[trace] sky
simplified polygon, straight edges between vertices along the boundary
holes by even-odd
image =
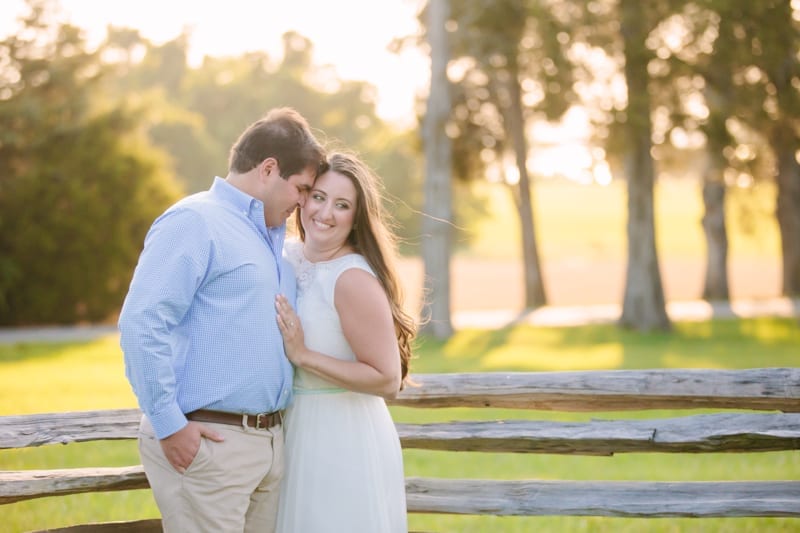
[[[376,87],[378,96],[377,112],[382,118],[406,126],[414,124],[414,99],[417,92],[426,94],[429,77],[429,58],[420,50],[408,50],[399,55],[386,50],[392,39],[418,33],[417,15],[423,0],[227,0],[212,2],[193,0],[138,0],[134,1],[60,0],[63,18],[86,30],[89,44],[96,44],[104,37],[107,24],[135,28],[146,38],[159,44],[177,37],[185,27],[192,30],[189,51],[191,64],[199,64],[204,56],[239,55],[247,51],[262,50],[277,58],[282,54],[281,36],[292,29],[314,42],[314,62],[318,65],[332,65],[341,79],[368,81]],[[3,13],[0,17],[0,34],[7,35],[15,29],[17,16],[25,11],[24,0],[3,0]]]

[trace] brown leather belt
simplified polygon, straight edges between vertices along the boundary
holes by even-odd
[[[202,409],[185,414],[186,418],[193,421],[201,422],[216,423],[267,430],[281,422],[281,412],[279,411],[268,413],[263,413],[250,415],[246,414],[238,414]]]

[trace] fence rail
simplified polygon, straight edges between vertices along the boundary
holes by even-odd
[[[593,412],[662,409],[712,409],[720,411],[669,418],[593,420],[582,422],[559,422],[538,420],[460,421],[426,424],[396,424],[404,449],[594,455],[629,453],[749,453],[800,449],[800,368],[764,368],[744,370],[662,370],[457,374],[427,374],[414,377],[419,386],[407,388],[392,404],[417,408],[482,407]],[[800,481],[741,481],[691,482],[446,479],[408,477],[406,481],[408,512],[513,515],[566,515],[636,517],[690,517],[779,516],[800,517]],[[79,442],[136,438],[141,413],[136,409],[0,416],[0,450]],[[126,467],[12,471],[0,471],[0,505],[48,496],[148,488],[141,465]],[[159,521],[147,520],[114,525],[118,531],[151,531]]]
[[[530,420],[470,421],[421,424],[396,424],[403,448],[435,450],[597,455],[638,452],[681,453],[720,452],[758,452],[800,449],[800,413],[751,414],[741,413],[723,413],[659,419],[631,420],[594,420],[586,422],[561,422]],[[94,411],[0,417],[0,449],[6,449],[102,440],[135,439],[141,414],[137,409],[124,410]]]

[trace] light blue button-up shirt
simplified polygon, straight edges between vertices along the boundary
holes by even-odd
[[[188,424],[184,414],[200,408],[251,414],[284,409],[292,399],[292,366],[285,356],[281,335],[276,322],[275,297],[280,291],[294,303],[296,295],[295,277],[291,266],[281,258],[286,225],[270,229],[265,226],[263,203],[217,177],[209,190],[186,197],[171,207],[154,222],[147,236],[118,321],[126,372],[141,409],[149,419],[157,436],[164,439]]]

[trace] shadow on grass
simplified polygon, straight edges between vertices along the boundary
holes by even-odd
[[[618,328],[614,325],[593,325],[563,328],[516,325],[497,330],[461,330],[446,342],[422,338],[411,366],[412,374],[475,372],[520,372],[672,368],[706,368],[729,369],[768,367],[796,367],[799,363],[800,330],[794,318],[755,318],[676,323],[672,333],[653,332],[643,333]],[[624,418],[650,416],[677,416],[681,414],[665,411],[652,411],[642,414],[627,411],[623,413],[571,413],[527,410],[479,409],[460,408],[428,409],[393,407],[392,412],[396,421],[418,423],[460,420],[539,419],[570,421],[583,421],[597,417]]]

